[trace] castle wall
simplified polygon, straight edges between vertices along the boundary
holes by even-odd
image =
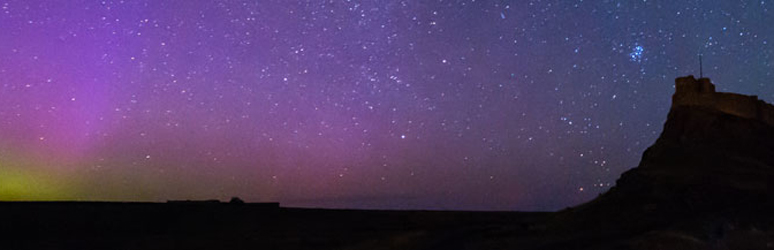
[[[757,96],[750,96],[731,93],[716,92],[713,84],[706,78],[695,80],[693,76],[676,78],[676,91],[673,97],[673,106],[700,106],[712,108],[728,114],[746,118],[759,120],[769,125],[774,126],[774,106],[757,99]]]
[[[759,106],[757,97],[747,96],[729,93],[713,93],[714,103],[709,104],[722,112],[742,117],[747,118],[753,119],[758,118],[758,112]]]
[[[759,112],[761,112],[760,119],[761,119],[766,123],[770,125],[774,126],[774,106],[773,106],[762,101],[759,101],[759,106],[760,104],[761,108],[759,108]]]

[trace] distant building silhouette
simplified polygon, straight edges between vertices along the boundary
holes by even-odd
[[[215,199],[212,199],[208,200],[168,200],[167,203],[172,204],[219,204],[220,202],[219,200]]]
[[[244,204],[245,202],[241,199],[238,197],[232,197],[229,202],[231,204]]]

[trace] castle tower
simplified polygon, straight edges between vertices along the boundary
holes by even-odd
[[[715,87],[709,78],[703,78],[697,79],[692,75],[684,77],[675,78],[675,92],[672,98],[673,106],[688,105],[708,105],[713,106],[716,101],[716,94]]]
[[[681,94],[687,94],[710,93],[715,93],[715,86],[711,82],[710,78],[705,78],[695,79],[693,75],[688,75],[690,76],[676,78],[675,81],[676,95]]]
[[[715,93],[715,85],[710,82],[712,81],[708,78],[702,78],[698,79],[699,88],[699,92],[702,93]]]

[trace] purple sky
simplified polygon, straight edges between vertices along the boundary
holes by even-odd
[[[345,208],[515,210],[555,210],[585,202],[608,189],[623,171],[636,166],[643,151],[657,138],[669,108],[674,77],[698,73],[698,54],[704,54],[705,75],[711,77],[720,90],[756,95],[769,102],[774,100],[773,70],[774,30],[770,1],[396,1],[240,1],[79,1],[0,0],[0,200],[107,200],[162,201],[170,199],[223,199],[238,196],[249,202],[278,201],[287,206]]]

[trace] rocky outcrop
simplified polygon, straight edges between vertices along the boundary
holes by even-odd
[[[573,237],[588,239],[619,239],[616,249],[673,249],[668,246],[686,249],[771,249],[774,245],[774,201],[774,123],[771,114],[774,108],[752,96],[715,92],[713,84],[706,78],[697,80],[691,76],[676,79],[676,92],[673,97],[673,103],[662,133],[653,146],[645,151],[639,166],[624,173],[612,189],[591,202],[559,213],[553,228],[560,228]],[[577,236],[577,228],[585,228],[587,235]],[[751,245],[742,245],[738,242],[758,242]],[[665,245],[658,245],[664,242],[673,242]]]

